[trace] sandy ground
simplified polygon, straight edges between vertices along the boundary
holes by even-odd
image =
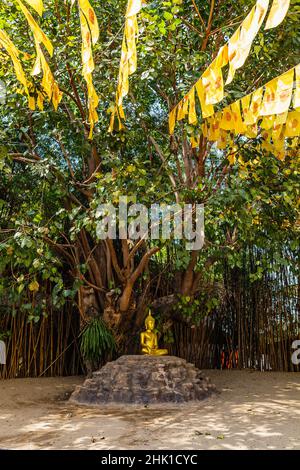
[[[206,371],[221,393],[198,404],[162,407],[92,407],[80,407],[69,403],[67,399],[73,388],[84,380],[80,377],[32,379],[19,379],[0,382],[0,448],[7,449],[165,449],[300,449],[300,373],[265,373],[245,371]]]

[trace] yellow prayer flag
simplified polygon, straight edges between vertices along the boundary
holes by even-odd
[[[173,135],[174,133],[175,126],[176,120],[177,106],[173,108],[173,109],[169,114],[169,131],[170,135]]]
[[[62,99],[63,95],[63,94],[60,90],[58,85],[55,81],[53,88],[52,102],[53,104],[54,109],[57,110],[60,103]]]
[[[215,142],[216,140],[217,142],[220,137],[220,129],[221,117],[221,113],[216,113],[215,115],[209,118],[208,119],[209,128],[208,131],[208,140],[211,141]]]
[[[40,110],[43,111],[44,107],[44,97],[42,93],[40,92],[38,92],[37,105]]]
[[[41,17],[44,11],[43,0],[25,0]]]
[[[226,81],[226,85],[231,83],[235,75],[235,71],[243,66],[250,52],[253,40],[254,40],[261,26],[267,12],[269,0],[257,0],[256,4],[252,9],[243,22],[230,39],[228,43],[229,69],[228,77]]]
[[[138,37],[139,31],[137,20],[137,15],[140,11],[142,7],[142,0],[128,0],[125,23],[124,34],[122,45],[121,58],[120,63],[118,83],[116,95],[116,105],[117,109],[121,107],[123,102],[123,98],[128,95],[129,89],[129,76],[135,72],[137,67],[137,57],[136,42]],[[121,112],[116,112],[112,114],[109,129],[110,133],[114,126],[114,119],[116,115],[119,120],[119,129],[122,129],[124,125],[120,122]]]
[[[242,114],[243,118],[243,122],[246,122],[248,113],[249,113],[250,104],[251,96],[249,93],[248,95],[244,96],[241,100]]]
[[[88,0],[78,0],[80,9],[80,13],[84,16],[85,20],[88,25],[92,38],[92,43],[95,45],[99,38],[99,28],[97,18],[95,12],[90,3]]]
[[[253,41],[259,31],[260,28],[264,20],[268,10],[269,4],[269,0],[257,0],[255,7],[255,11],[254,15],[253,20],[250,25],[248,31],[248,35],[249,39]]]
[[[129,0],[128,3],[127,7],[126,16],[127,18],[133,16],[137,15],[140,11],[142,7],[142,0]]]
[[[256,138],[258,133],[257,123],[253,123],[255,124],[247,125],[244,135],[249,138]]]
[[[193,148],[197,148],[199,145],[200,140],[199,137],[197,137],[191,136],[190,139],[191,147]]]
[[[179,103],[177,106],[177,121],[179,121],[185,118],[188,113],[188,98],[186,95]]]
[[[287,119],[288,113],[288,111],[285,112],[280,114],[275,115],[274,125],[281,124],[285,124]]]
[[[234,59],[237,53],[238,48],[239,46],[239,42],[240,28],[238,28],[233,35],[229,40],[228,45],[229,70],[228,75],[225,85],[231,83],[234,77],[235,72],[234,63]]]
[[[261,116],[266,116],[274,114],[275,105],[276,101],[277,85],[277,78],[276,78],[271,81],[265,85],[265,91],[262,103],[261,110]]]
[[[283,113],[287,111],[290,105],[292,94],[293,87],[293,83],[294,69],[293,69],[274,79],[265,86],[265,92],[261,109],[261,114],[262,116],[274,114],[279,114]]]
[[[236,134],[240,134],[244,132],[245,130],[245,126],[242,119],[240,105],[241,103],[239,99],[238,101],[234,102],[230,107],[232,112],[234,123],[234,130]]]
[[[214,104],[219,102],[223,100],[224,95],[223,80],[222,72],[221,68],[217,67],[216,62],[217,61],[213,61],[213,62],[210,66],[205,72],[202,77],[202,82],[204,86],[205,94],[205,101],[207,105]]]
[[[210,116],[214,113],[214,109],[213,105],[207,105],[205,101],[205,96],[204,87],[201,77],[197,82],[195,86],[200,103],[202,112],[202,118],[206,118]]]
[[[228,62],[228,46],[224,45],[220,50],[216,58],[206,70],[202,76],[202,80],[205,90],[205,101],[207,105],[211,104],[215,104],[223,100],[224,96],[224,87],[222,69]]]
[[[188,110],[188,112],[189,124],[194,125],[197,123],[197,118],[195,102],[195,89],[193,86],[188,95],[189,112]]]
[[[205,120],[201,127],[202,132],[203,136],[203,137],[207,138],[208,134],[208,132],[207,121]]]
[[[28,99],[28,101],[29,109],[33,111],[36,109],[35,104],[35,98],[33,96],[29,96]]]
[[[266,23],[265,30],[277,27],[284,19],[288,11],[290,3],[290,0],[273,0],[273,3]]]
[[[11,58],[14,66],[16,76],[18,80],[24,87],[26,93],[28,94],[28,86],[26,77],[21,63],[19,59],[19,52],[7,34],[4,30],[0,30],[0,44],[7,52]]]
[[[272,132],[272,136],[273,144],[276,145],[276,142],[280,140],[281,139],[281,135],[283,130],[283,125],[279,123],[276,124],[274,121],[274,124]]]
[[[246,118],[244,118],[244,123],[247,125],[254,125],[257,121],[260,115],[262,98],[263,88],[258,88],[252,95],[251,103]]]
[[[46,48],[51,56],[53,55],[53,47],[51,42],[44,33],[34,19],[31,14],[22,2],[21,0],[16,0],[20,7],[23,13],[26,18],[29,25],[33,33],[34,37],[38,42],[43,44]]]
[[[264,117],[260,125],[262,129],[268,130],[272,128],[273,128],[274,123],[276,115],[272,115],[270,116],[264,116]]]
[[[41,48],[39,42],[35,41],[37,56],[34,68],[31,75],[38,75],[42,70],[43,76],[41,85],[49,100],[51,100],[56,111],[61,100],[63,95],[59,88],[58,84],[56,82],[49,66]],[[44,97],[39,92],[37,102],[38,107],[42,110],[43,108]]]
[[[294,68],[280,76],[277,80],[276,101],[274,108],[274,113],[279,114],[288,111],[291,101],[293,86]]]
[[[92,46],[96,43],[99,37],[99,28],[97,19],[93,8],[88,0],[78,0],[78,3],[80,11],[80,20],[82,40],[82,74],[86,82],[88,99],[89,123],[90,126],[89,139],[92,139],[95,123],[98,122],[98,115],[96,110],[99,103],[99,98],[93,85],[92,74],[95,68],[92,50]],[[56,103],[56,96],[59,101],[59,96],[56,89],[54,89],[55,94],[55,98],[54,102]]]
[[[222,129],[220,129],[220,133],[219,138],[217,142],[217,148],[221,150],[221,149],[225,149],[227,145],[227,137],[228,133]]]
[[[224,108],[222,112],[222,119],[221,117],[220,127],[225,130],[233,130],[235,125],[233,113],[229,105],[228,107]]]
[[[300,136],[300,111],[296,110],[297,111],[292,111],[288,113],[288,115],[285,128],[285,136],[288,137],[293,137]]]

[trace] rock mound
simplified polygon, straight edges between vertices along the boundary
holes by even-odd
[[[183,359],[171,356],[163,356],[159,357],[151,356],[123,356],[112,362],[108,363],[98,371],[93,374],[92,378],[86,380],[82,386],[77,386],[70,399],[71,401],[79,404],[96,405],[109,403],[136,404],[182,403],[194,400],[202,400],[215,391],[215,387],[210,382],[193,364],[188,363]]]

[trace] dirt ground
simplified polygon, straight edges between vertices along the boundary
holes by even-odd
[[[205,371],[219,389],[219,394],[196,404],[145,408],[141,406],[103,407],[84,407],[71,404],[66,400],[75,386],[83,381],[82,377],[0,380],[0,448],[7,449],[171,449],[300,449],[300,373],[265,373],[245,371]]]

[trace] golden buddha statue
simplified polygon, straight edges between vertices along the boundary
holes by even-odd
[[[155,321],[156,320],[152,317],[150,309],[148,315],[145,321],[146,331],[141,333],[141,350],[142,354],[147,355],[159,356],[168,355],[168,349],[158,349],[158,344],[157,335],[154,331]]]

